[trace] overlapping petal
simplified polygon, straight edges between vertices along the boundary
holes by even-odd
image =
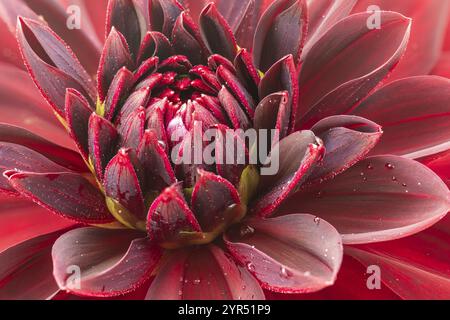
[[[294,195],[283,204],[278,213],[290,213],[296,211],[309,212],[329,221],[342,235],[344,243],[370,243],[398,239],[417,233],[431,226],[444,217],[449,210],[449,192],[447,187],[438,176],[426,167],[415,161],[395,156],[378,156],[365,159],[332,180],[300,191]]]

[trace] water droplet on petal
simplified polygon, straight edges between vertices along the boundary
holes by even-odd
[[[386,166],[386,168],[391,170],[395,168],[395,166],[394,165],[390,163],[386,163],[385,168]]]
[[[320,223],[320,218],[319,217],[315,217],[314,219],[314,223],[317,225],[321,224]]]
[[[286,279],[292,277],[292,272],[287,269],[285,268],[287,267],[281,266],[280,271],[280,273],[281,277],[286,278]]]

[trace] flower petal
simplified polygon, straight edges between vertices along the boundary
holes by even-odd
[[[56,214],[68,219],[78,222],[89,224],[106,224],[114,221],[106,206],[103,194],[101,193],[99,189],[81,175],[70,173],[60,173],[6,172],[10,183],[16,190],[26,197]]]
[[[231,122],[234,129],[241,129],[245,130],[251,127],[251,123],[245,112],[241,107],[239,103],[225,86],[223,86],[218,95],[221,104]]]
[[[146,111],[144,107],[140,107],[132,112],[125,120],[121,122],[117,129],[119,133],[119,144],[121,147],[128,148],[136,149],[140,143],[143,137],[145,128],[146,120]]]
[[[143,233],[127,229],[112,230],[89,227],[77,229],[68,232],[61,236],[55,243],[52,250],[54,273],[55,278],[60,288],[83,296],[102,297],[110,297],[132,292],[149,279],[161,257],[161,249],[149,243]],[[81,277],[79,285],[71,282],[71,273],[74,266],[78,267],[81,272]]]
[[[113,27],[115,27],[124,37],[130,48],[131,53],[136,58],[141,42],[141,27],[136,8],[133,0],[109,0],[107,10],[106,38]]]
[[[109,163],[105,170],[104,187],[106,196],[115,200],[118,202],[134,216],[139,220],[145,220],[144,209],[144,200],[142,190],[143,182],[143,173],[134,153],[129,149],[120,149],[116,156]]]
[[[312,1],[308,1],[308,13],[309,17],[308,33],[306,42],[302,52],[302,58],[304,58],[311,48],[331,27],[342,19],[349,15],[358,0],[316,0]]]
[[[110,32],[106,40],[101,57],[97,77],[97,88],[100,101],[103,102],[107,94],[109,88],[117,72],[123,67],[125,67],[130,70],[133,70],[134,65],[128,45],[123,35],[113,27]]]
[[[351,110],[359,101],[363,99],[386,77],[397,64],[405,50],[409,37],[411,25],[411,20],[397,13],[391,12],[381,12],[381,29],[370,30],[367,25],[372,13],[361,13],[350,16],[342,20],[335,25],[313,46],[304,60],[299,78],[299,84],[302,94],[297,112],[295,128],[309,128],[324,117],[345,113]]]
[[[226,245],[235,259],[246,266],[249,271],[258,279],[264,289],[277,292],[288,293],[304,293],[317,291],[333,284],[335,280],[341,264],[343,253],[343,249],[340,234],[326,221],[317,222],[314,216],[303,214],[292,214],[282,217],[267,219],[253,218],[247,221],[242,225],[230,230],[225,237]]]
[[[9,197],[9,199],[2,199],[0,206],[0,252],[13,247],[23,242],[42,235],[65,229],[74,225],[76,223],[60,217],[50,212],[46,209],[27,200],[20,200],[16,198]]]
[[[447,16],[450,7],[448,1],[424,0],[394,1],[386,0],[360,0],[352,12],[357,12],[366,11],[369,6],[377,6],[383,10],[398,12],[412,19],[413,21],[409,43],[404,56],[387,81],[389,82],[408,77],[429,74],[440,56],[444,38],[447,20]]]
[[[144,171],[147,190],[155,191],[159,192],[176,182],[176,178],[169,159],[164,149],[159,142],[155,133],[151,130],[146,130],[140,145],[137,150],[137,156],[139,161],[142,165]]]
[[[289,126],[289,133],[292,133],[296,120],[300,114],[298,114],[298,108],[296,107],[299,101],[299,90],[297,78],[297,73],[293,56],[291,55],[287,55],[277,62],[270,68],[262,79],[259,85],[259,96],[261,100],[273,93],[283,91],[287,91],[289,94],[289,98],[288,107],[291,111]]]
[[[0,95],[2,98],[0,101],[0,116],[1,122],[20,127],[26,129],[55,143],[68,148],[75,149],[75,146],[64,128],[54,115],[45,100],[44,100],[27,72],[21,70],[14,66],[7,65],[3,63],[0,66]],[[10,80],[15,78],[15,82]]]
[[[345,244],[370,243],[397,239],[414,234],[427,228],[443,218],[449,210],[449,192],[447,186],[428,168],[415,161],[395,156],[378,156],[365,159],[332,180],[300,191],[291,197],[279,210],[279,214],[297,211],[310,212],[332,223],[342,235]]]
[[[185,55],[194,65],[205,64],[207,60],[207,56],[209,55],[209,51],[204,43],[200,34],[200,31],[195,23],[185,10],[183,11],[178,18],[175,23],[171,37],[172,39],[172,44],[175,52],[180,55]]]
[[[261,196],[255,201],[250,211],[262,217],[266,217],[272,214],[276,208],[306,180],[313,169],[315,164],[323,156],[324,150],[322,142],[317,139],[311,131],[299,131],[288,136],[282,140],[273,148],[264,168],[266,172],[261,171],[260,192]]]
[[[115,127],[110,122],[94,113],[92,113],[89,119],[89,127],[88,136],[89,154],[97,177],[101,182],[103,179],[104,171],[108,163],[114,155],[116,151],[116,145],[118,138],[118,133]]]
[[[375,123],[363,118],[352,116],[333,116],[320,121],[311,129],[324,143],[326,151],[323,161],[319,167],[318,165],[308,179],[308,183],[322,182],[335,176],[346,170],[365,157],[378,142],[383,134],[381,127]]]
[[[256,29],[253,47],[253,55],[255,63],[258,69],[264,72],[270,69],[273,64],[286,55],[292,55],[296,63],[300,58],[301,50],[306,37],[307,29],[307,9],[305,0],[275,0],[264,13],[260,20]]]
[[[182,184],[175,184],[165,189],[153,202],[148,212],[147,219],[147,230],[149,237],[152,241],[163,242],[176,242],[182,233],[193,233],[202,231],[200,226],[194,214],[189,207],[182,193]]]
[[[257,282],[245,269],[236,265],[234,261],[215,245],[209,245],[201,247],[176,251],[170,254],[160,269],[147,294],[146,299],[151,300],[234,300],[240,299],[247,300],[264,300],[264,294]]]
[[[447,217],[434,226],[414,236],[397,241],[346,248],[346,253],[352,256],[366,266],[371,265],[377,265],[381,268],[383,276],[383,284],[388,287],[401,297],[401,298],[411,300],[431,299],[435,300],[448,298],[450,294],[450,270],[448,269],[450,253],[448,244],[450,233],[450,219]]]
[[[241,202],[239,194],[235,187],[228,181],[222,177],[206,171],[198,170],[198,177],[192,193],[191,202],[191,206],[204,232],[211,232],[224,223],[224,221],[233,221],[237,216],[229,216],[236,214],[240,210],[233,210],[234,207],[239,206]]]
[[[43,235],[24,242],[0,253],[0,299],[15,300],[36,300],[51,299],[59,290],[57,285],[52,275],[52,270],[51,247],[56,239],[61,235],[61,230],[53,233]]]
[[[117,114],[122,106],[124,100],[128,96],[131,89],[135,81],[133,73],[126,68],[127,67],[122,67],[116,74],[113,79],[107,93],[105,100],[105,107],[104,116],[107,120],[111,121]]]
[[[273,137],[272,132],[268,132],[269,142],[271,147],[278,142],[287,136],[291,112],[289,102],[289,93],[286,91],[282,91],[271,94],[262,99],[256,108],[254,122],[254,128],[261,133],[261,130],[279,130]]]
[[[66,113],[65,117],[69,133],[72,139],[73,139],[84,159],[88,160],[89,156],[88,130],[89,128],[89,119],[93,111],[84,97],[79,92],[74,89],[67,89],[66,94],[65,109]]]
[[[152,57],[158,57],[162,61],[168,58],[173,55],[173,49],[171,44],[168,38],[163,34],[159,32],[148,32],[142,41],[138,56],[138,61],[141,62]]]
[[[161,32],[168,37],[170,37],[174,28],[175,23],[182,12],[184,8],[175,0],[153,0],[149,1],[150,23],[153,31]]]
[[[10,31],[15,33],[18,16],[44,22],[57,34],[66,41],[69,46],[76,54],[82,64],[90,74],[94,74],[98,65],[101,48],[100,42],[92,29],[91,20],[83,3],[76,1],[77,9],[76,13],[71,5],[76,3],[63,3],[56,1],[38,1],[18,0],[13,3],[9,1],[1,1],[0,6],[0,14],[7,24]],[[82,18],[82,23],[79,28],[75,27],[72,19],[79,13]]]
[[[435,66],[431,74],[443,77],[450,78],[450,52],[447,52],[442,54],[439,60]]]
[[[82,172],[88,171],[87,168],[79,154],[69,149],[62,147],[51,142],[22,128],[6,124],[0,123],[0,142],[6,142],[20,145],[33,150],[37,152],[56,163],[71,170]]]
[[[219,54],[230,60],[235,58],[237,51],[237,45],[236,40],[230,27],[224,17],[219,12],[214,4],[215,3],[209,3],[202,12],[199,20],[200,30],[204,40],[210,51],[213,53]]]
[[[92,79],[88,75],[76,58],[64,42],[46,26],[36,21],[22,18],[19,18],[17,28],[17,35],[21,52],[23,56],[28,70],[43,96],[60,116],[64,117],[64,112],[65,92],[67,88],[73,88],[80,92],[84,95],[93,99],[95,95],[95,90]]]
[[[450,106],[448,102],[450,98],[450,79],[431,76],[420,76],[400,80],[390,83],[373,94],[351,113],[375,121],[383,127],[384,136],[371,154],[390,154],[401,155],[413,158],[421,157],[449,149],[450,131],[447,126],[450,115]]]
[[[227,87],[234,96],[239,103],[243,106],[248,116],[249,116],[252,120],[254,116],[254,112],[256,105],[253,97],[241,83],[237,77],[227,68],[222,65],[217,68],[217,77],[222,84]]]

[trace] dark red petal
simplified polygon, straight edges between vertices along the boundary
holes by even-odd
[[[296,119],[300,116],[296,107],[299,101],[299,90],[297,78],[297,73],[293,56],[292,55],[288,55],[277,62],[270,68],[262,79],[259,85],[259,96],[261,100],[271,94],[282,91],[287,91],[289,94],[289,98],[288,107],[291,111],[290,120],[288,129],[290,133],[293,131]]]
[[[12,196],[18,196],[17,192],[9,182],[4,174],[10,170],[16,170],[12,173],[19,171],[46,172],[61,172],[68,171],[68,169],[53,162],[41,154],[24,146],[5,142],[0,142],[0,175],[0,194],[4,194]]]
[[[228,90],[227,88],[223,86],[218,95],[219,100],[229,119],[234,129],[241,129],[245,130],[251,127],[251,122],[239,103]]]
[[[162,33],[169,37],[172,35],[172,31],[174,27],[175,23],[182,12],[184,8],[175,0],[153,0],[149,1],[150,23],[153,31],[163,32]]]
[[[299,61],[302,47],[306,37],[307,29],[307,9],[305,0],[275,0],[265,12],[261,18],[257,26],[253,45],[253,55],[255,64],[259,70],[265,72],[270,69],[273,64],[286,55],[293,55],[295,63]]]
[[[408,77],[429,74],[437,61],[441,53],[445,32],[450,3],[447,1],[425,0],[394,1],[386,0],[359,0],[353,12],[365,12],[370,5],[378,5],[382,10],[398,12],[412,19],[411,37],[405,54],[401,61],[387,81],[389,82]]]
[[[450,239],[450,216],[448,216],[434,226],[416,235],[399,240],[376,244],[366,245],[346,248],[346,253],[352,256],[366,266],[377,264],[382,270],[382,275],[383,285],[389,288],[402,298],[411,300],[414,299],[444,299],[450,295],[450,272],[449,268],[450,248],[447,243]]]
[[[148,212],[147,219],[147,230],[149,237],[152,241],[163,242],[176,242],[181,235],[181,233],[188,233],[201,232],[202,230],[194,214],[189,207],[182,193],[182,184],[175,184],[165,189],[153,202]]]
[[[52,270],[51,247],[56,239],[61,235],[61,230],[53,233],[43,235],[24,242],[0,253],[0,299],[13,300],[38,300],[51,299],[59,290],[52,274]]]
[[[246,84],[248,90],[256,100],[258,97],[258,87],[260,83],[261,79],[260,75],[253,61],[252,55],[245,49],[241,49],[237,55],[234,61],[234,65],[238,75],[242,80],[244,84]]]
[[[0,142],[7,142],[20,145],[33,150],[37,152],[56,163],[71,170],[82,172],[88,171],[87,167],[78,153],[55,144],[33,133],[22,128],[6,124],[0,123]]]
[[[449,192],[447,186],[428,168],[415,161],[395,156],[379,156],[365,159],[332,180],[323,183],[301,191],[292,196],[280,209],[277,213],[310,212],[332,223],[342,235],[345,243],[370,243],[397,239],[414,234],[427,228],[443,218],[449,210]]]
[[[68,232],[59,238],[55,243],[52,250],[54,273],[55,278],[60,288],[83,296],[104,297],[111,297],[134,291],[150,277],[162,255],[160,248],[149,243],[144,233],[127,229],[117,230],[112,230],[96,228],[80,228]],[[81,274],[80,284],[78,288],[71,281],[70,266],[76,266],[80,268]]]
[[[195,65],[200,64],[206,64],[206,59],[209,54],[208,50],[201,37],[200,31],[190,16],[185,12],[185,11],[181,13],[181,14],[176,21],[172,34],[172,43],[174,50],[177,54],[184,55]]]
[[[364,117],[378,123],[383,127],[384,135],[380,142],[371,154],[384,154],[407,155],[411,158],[418,158],[446,150],[450,148],[449,142],[450,130],[448,123],[450,116],[450,79],[431,76],[422,76],[420,77],[413,77],[393,82],[387,85],[373,94],[351,113]]]
[[[131,53],[136,57],[141,43],[141,28],[136,9],[133,0],[109,0],[107,9],[106,32],[106,38],[114,26],[125,38],[130,48]]]
[[[165,151],[164,147],[160,144],[156,135],[153,130],[146,130],[140,145],[137,150],[137,157],[142,166],[145,175],[146,189],[160,192],[165,188],[175,183],[176,179],[169,159]]]
[[[143,181],[143,174],[142,169],[139,164],[132,151],[128,149],[120,149],[116,156],[109,163],[105,170],[104,186],[106,195],[120,203],[124,207],[139,220],[145,220],[144,207],[144,200],[142,191]]]
[[[256,104],[253,97],[241,83],[237,76],[230,71],[222,65],[217,68],[217,77],[222,84],[227,87],[237,100],[243,107],[249,117],[253,119]]]
[[[197,175],[197,170],[201,169],[209,171],[214,171],[214,163],[207,163],[205,158],[203,156],[206,147],[208,143],[203,138],[205,134],[202,123],[194,120],[189,131],[185,133],[185,135],[181,137],[173,137],[176,138],[181,138],[181,142],[176,145],[175,146],[171,153],[172,157],[176,156],[175,167],[175,171],[179,179],[184,181],[185,187],[192,187],[195,183]],[[177,134],[182,132],[175,131]]]
[[[97,75],[98,89],[98,93],[100,101],[104,101],[109,88],[116,74],[122,67],[126,67],[127,69],[132,70],[134,66],[133,60],[132,60],[129,48],[124,36],[113,27],[110,32],[106,40],[101,57],[100,64]]]
[[[127,67],[122,67],[115,75],[112,81],[106,96],[104,108],[104,116],[107,120],[111,121],[121,108],[124,101],[123,101],[128,95],[135,81],[133,73],[126,68]]]
[[[340,21],[331,29],[313,46],[304,60],[299,78],[299,84],[302,94],[297,112],[295,128],[310,128],[318,121],[328,116],[347,113],[363,99],[384,79],[385,79],[397,64],[405,50],[409,38],[412,20],[394,12],[380,12],[382,22],[380,29],[370,30],[366,25],[372,14],[367,12],[353,15]]]
[[[168,38],[163,34],[159,32],[148,32],[142,41],[138,56],[138,61],[142,62],[147,59],[153,57],[158,57],[162,61],[168,58],[173,55],[173,49],[171,44]]]
[[[204,66],[200,65],[193,67],[189,72],[189,74],[193,75],[200,78],[205,84],[209,86],[212,90],[217,91],[216,93],[220,90],[221,86],[220,82],[219,82],[215,73],[210,69]]]
[[[319,121],[311,130],[323,141],[326,152],[321,164],[317,166],[308,179],[308,183],[321,183],[325,180],[332,178],[346,170],[365,157],[374,147],[380,139],[383,133],[382,128],[377,124],[366,119],[354,116],[333,116]]]
[[[17,36],[22,55],[28,70],[43,96],[60,116],[64,117],[65,90],[72,87],[92,99],[95,96],[93,82],[76,58],[73,53],[62,40],[55,35],[49,28],[42,24],[33,20],[19,18],[17,29]]]
[[[118,128],[119,138],[119,144],[121,147],[128,148],[136,149],[139,145],[143,137],[145,129],[146,119],[146,108],[140,107],[132,112],[125,120],[121,122]]]
[[[243,137],[233,130],[224,125],[218,125],[216,124],[214,128],[214,143],[215,145],[214,150],[216,170],[217,174],[224,178],[236,186],[238,185],[243,171],[249,162],[249,152]]]
[[[314,216],[303,214],[292,214],[287,216],[269,219],[253,218],[229,231],[225,237],[227,247],[235,258],[246,267],[259,281],[264,289],[284,293],[304,293],[318,291],[333,284],[336,279],[341,264],[343,253],[343,249],[340,234],[326,221],[318,221]]]
[[[74,89],[67,89],[66,93],[65,110],[65,116],[69,133],[71,137],[74,141],[85,160],[88,160],[89,156],[88,129],[89,127],[89,119],[93,111],[89,105],[88,101],[77,91]]]
[[[151,87],[143,87],[138,90],[135,90],[128,98],[125,102],[123,106],[116,117],[114,122],[118,125],[123,121],[125,121],[128,116],[140,107],[146,107],[150,99],[151,95]]]
[[[0,169],[2,172],[6,170],[27,171],[44,173],[47,172],[68,172],[68,169],[53,162],[38,152],[27,147],[21,145],[5,142],[0,142]]]
[[[219,54],[231,60],[233,60],[237,52],[237,45],[236,40],[230,27],[224,17],[218,11],[214,3],[210,3],[205,7],[200,16],[199,23],[201,32],[204,40],[210,51],[213,53]]]
[[[23,128],[32,132],[56,144],[72,149],[76,148],[72,140],[60,122],[49,109],[47,102],[42,97],[28,73],[14,66],[0,63],[0,95],[2,98],[0,102],[0,116],[1,122]],[[15,78],[15,82],[10,80]]]
[[[105,224],[114,221],[106,206],[103,194],[90,182],[81,175],[70,173],[38,173],[24,172],[9,175],[9,181],[14,188],[23,195],[56,214],[74,221],[89,224]]]
[[[191,205],[204,232],[212,232],[219,226],[226,222],[232,221],[237,218],[234,214],[239,214],[239,210],[234,210],[241,203],[238,191],[236,189],[230,182],[220,176],[199,169],[197,180],[192,193]]]
[[[259,300],[264,300],[264,294],[257,282],[246,270],[236,265],[234,261],[219,248],[214,245],[210,245],[188,249],[175,251],[170,254],[161,267],[147,294],[146,299],[151,300],[239,300],[237,299],[248,300],[252,299]]]
[[[89,122],[88,140],[89,150],[89,154],[97,177],[101,182],[103,179],[104,170],[110,160],[114,155],[116,151],[116,146],[118,139],[118,133],[115,127],[110,122],[94,113],[92,113]]]
[[[272,137],[272,132],[268,131],[268,136],[269,148],[282,139],[287,136],[290,119],[291,111],[289,103],[289,93],[286,91],[282,91],[271,94],[265,97],[258,105],[255,112],[254,127],[261,134],[261,130],[279,130]]]
[[[359,0],[337,0],[335,1],[325,0],[308,1],[308,16],[309,20],[307,40],[303,49],[302,56],[303,57],[308,53],[311,48],[331,27],[349,14],[357,2]],[[366,11],[369,6],[368,4],[363,11]],[[385,10],[388,10],[384,7],[381,7]]]
[[[159,59],[158,57],[152,57],[142,62],[142,63],[135,72],[134,77],[134,81],[135,83],[144,78],[146,78],[151,75],[156,71],[158,67]]]
[[[212,114],[219,122],[220,123],[227,123],[228,121],[225,111],[220,104],[220,102],[217,98],[211,97],[212,96],[202,94],[197,100],[200,104],[209,110]]]
[[[71,17],[74,11],[70,10],[69,3],[66,6],[59,2],[51,1],[36,1],[20,0],[15,2],[7,1],[2,1],[0,5],[0,13],[1,17],[6,23],[2,30],[6,30],[7,26],[12,33],[16,31],[17,17],[22,17],[44,22],[64,40],[75,53],[80,60],[81,63],[87,70],[91,74],[95,73],[100,55],[101,47],[100,42],[94,33],[91,24],[91,20],[83,3],[76,3],[80,11],[80,15],[84,17],[82,20],[82,29],[73,28]],[[5,56],[11,60],[15,58],[14,53],[12,56],[10,49],[14,49],[17,44],[13,42],[9,43],[5,43],[5,38],[9,41],[9,35],[2,36],[2,44],[9,49],[5,52]],[[19,67],[24,67],[20,64]]]
[[[273,147],[268,159],[265,167],[269,172],[261,172],[261,177],[260,186],[262,196],[259,197],[252,206],[252,212],[262,217],[266,217],[272,214],[277,207],[303,183],[304,183],[314,168],[315,163],[323,157],[324,149],[322,142],[317,139],[311,131],[298,131],[286,137]]]

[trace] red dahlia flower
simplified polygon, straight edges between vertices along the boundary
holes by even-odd
[[[155,299],[209,299],[320,298],[450,298],[449,239],[449,189],[441,179],[448,180],[450,80],[429,73],[445,75],[445,66],[440,59],[450,5],[447,0],[364,1],[348,0],[205,1],[173,0],[48,1],[0,0],[0,13],[5,23],[2,39],[5,43],[0,74],[0,199],[0,298],[68,298],[64,291],[83,297],[123,297]],[[265,161],[249,162],[255,147],[229,130],[278,130],[266,146],[271,152]],[[187,153],[207,150],[206,144],[195,145],[195,131],[205,134],[209,129],[215,129],[213,163],[185,161]],[[16,33],[22,59],[33,81],[62,126],[56,123],[25,75],[6,27]],[[366,265],[381,268],[382,290],[366,289]],[[243,159],[223,162],[230,141],[244,151]],[[106,14],[106,37],[103,46],[96,36],[103,34],[101,14]],[[263,175],[263,170],[278,160],[279,169],[272,175]],[[82,24],[74,28],[67,19],[79,18]],[[373,3],[380,8],[367,11]]]

